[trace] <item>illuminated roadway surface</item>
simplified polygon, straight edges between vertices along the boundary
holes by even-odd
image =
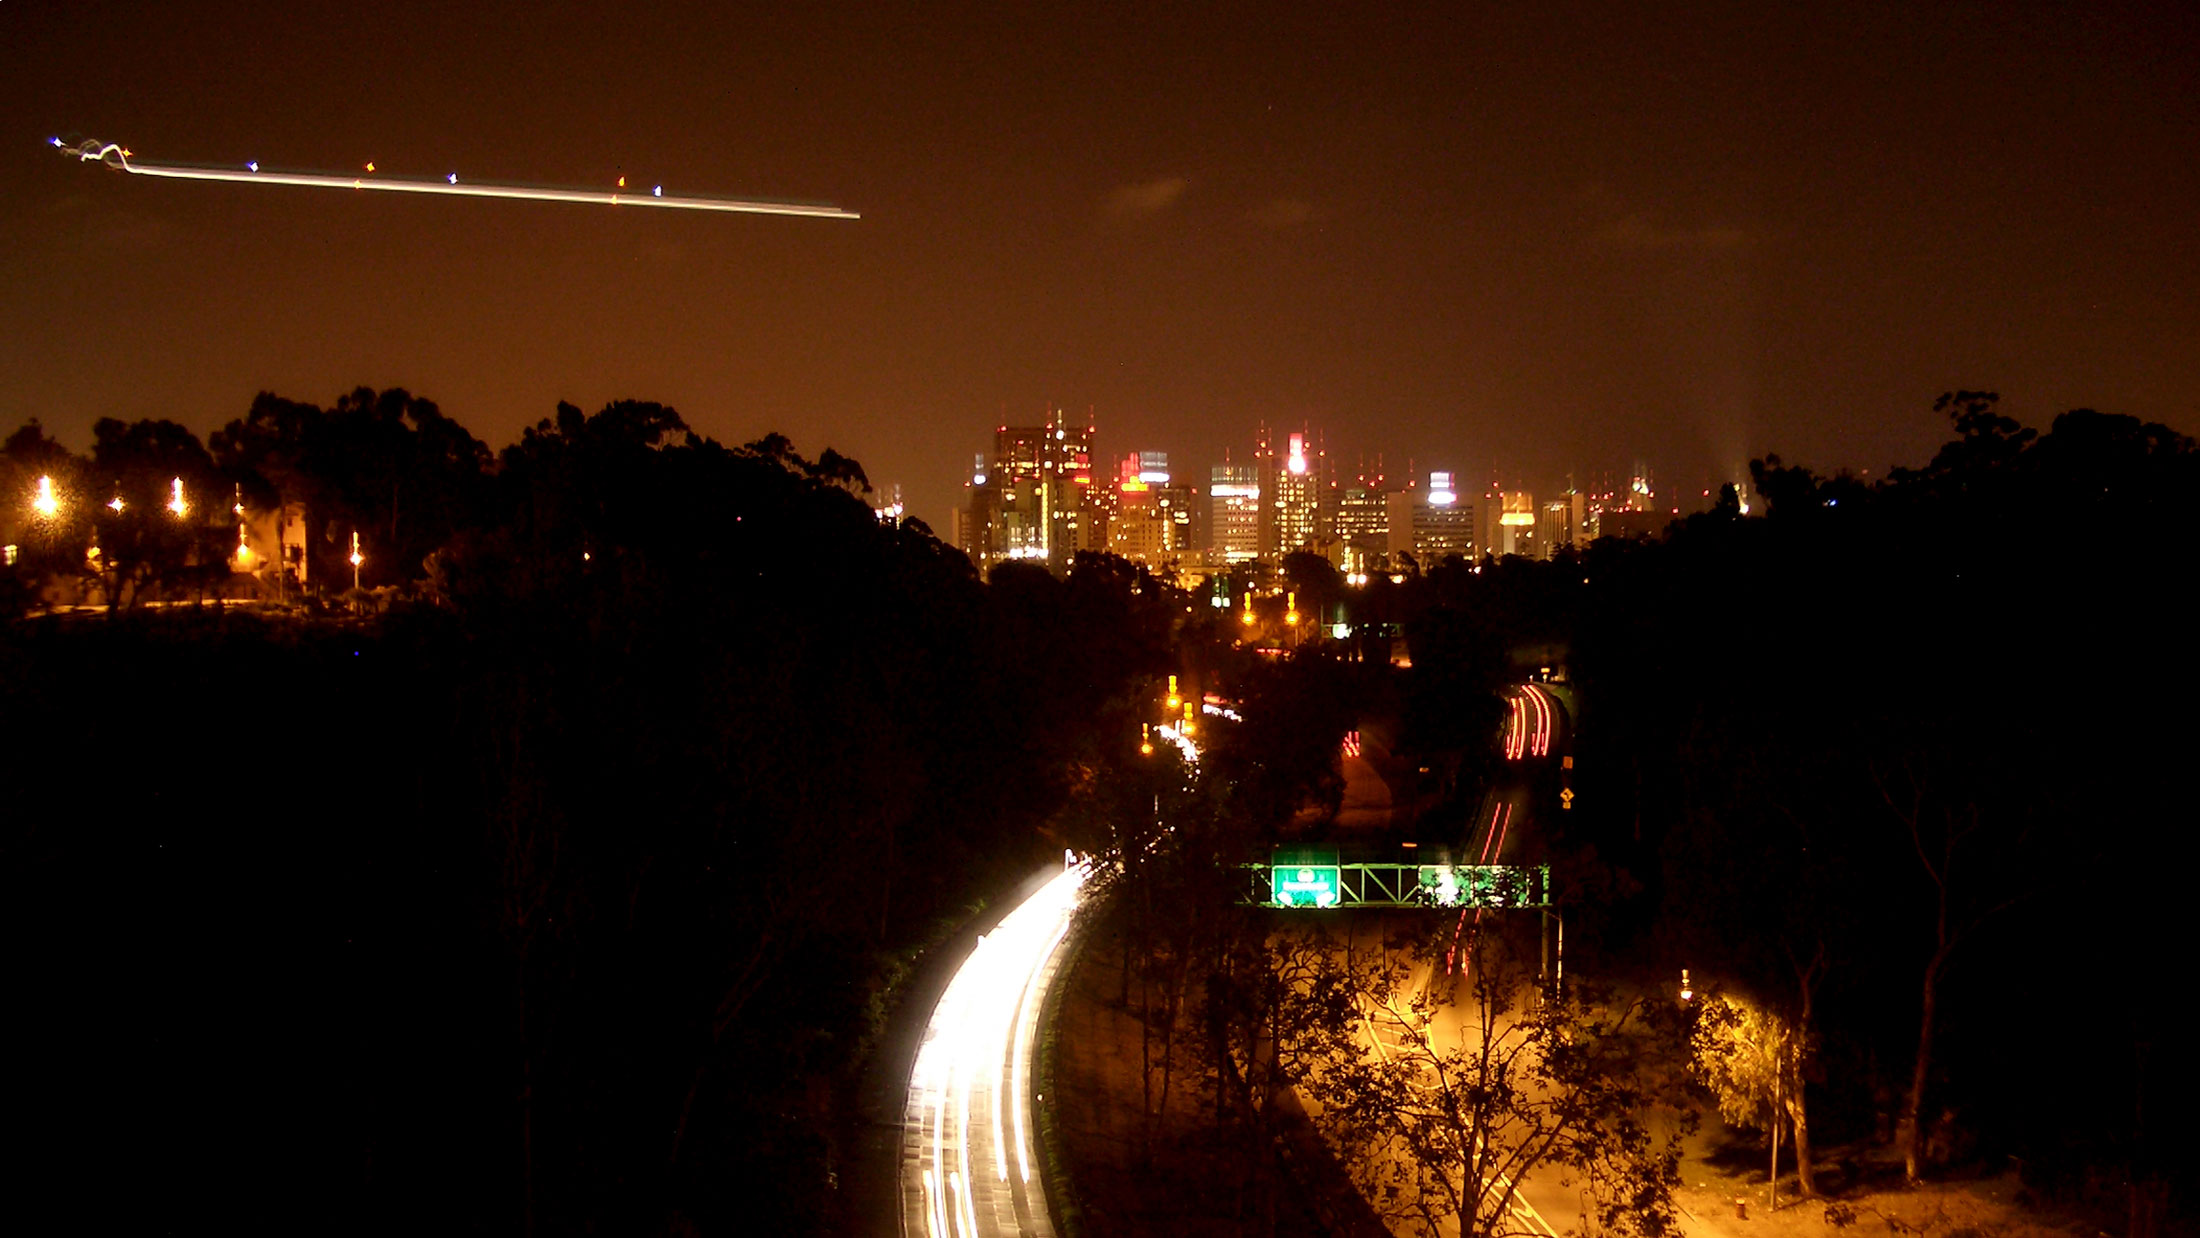
[[[1538,684],[1528,683],[1512,692],[1509,705],[1510,711],[1504,749],[1507,760],[1518,761],[1530,756],[1541,757],[1549,755],[1554,716],[1553,701],[1548,692]]]
[[[1520,685],[1510,695],[1508,724],[1503,740],[1506,761],[1518,764],[1550,757],[1557,715],[1556,701],[1541,685],[1531,682]],[[1502,780],[1488,800],[1489,813],[1481,820],[1480,835],[1477,864],[1506,863],[1509,842],[1526,836],[1525,824],[1532,818],[1535,802],[1529,778],[1524,773]],[[1567,1219],[1578,1214],[1579,1203],[1543,1180],[1511,1182],[1498,1176],[1514,1192],[1508,1204],[1512,1224],[1528,1235],[1551,1236],[1559,1233],[1545,1213]],[[1446,977],[1440,982],[1452,988],[1453,1005],[1440,1012],[1455,1024],[1450,1033],[1465,1042],[1467,1017],[1476,1005],[1463,968],[1455,968],[1460,948],[1480,931],[1484,910],[1476,908],[1471,922],[1462,910],[1446,960]],[[1411,989],[1439,984],[1432,965],[1413,980]],[[1396,1050],[1377,1039],[1377,1049],[1387,1057]]]
[[[933,1009],[913,1069],[905,1103],[900,1176],[902,1234],[938,1238],[989,1238],[996,1235],[1054,1235],[1039,1168],[1031,1103],[1032,1074],[1040,1006],[1063,953],[1063,942],[1083,886],[1083,870],[1071,867],[1055,877],[1010,912],[978,942]]]

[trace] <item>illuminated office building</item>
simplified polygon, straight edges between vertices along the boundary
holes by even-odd
[[[1260,557],[1262,522],[1260,472],[1257,466],[1217,465],[1211,470],[1209,492],[1209,542],[1211,562],[1222,564],[1244,562]]]
[[[1535,551],[1539,558],[1552,558],[1565,548],[1579,549],[1587,546],[1594,536],[1587,507],[1586,495],[1570,490],[1562,497],[1542,503],[1536,527]]]
[[[1077,551],[1106,549],[1105,501],[1094,493],[1092,425],[1073,425],[1057,409],[1043,426],[998,426],[991,462],[979,457],[973,466],[969,500],[957,519],[958,542],[983,572],[1002,560],[1035,560],[1058,572],[1065,570]]]
[[[1460,501],[1453,487],[1452,473],[1440,471],[1430,473],[1427,487],[1398,491],[1387,496],[1388,542],[1392,566],[1400,565],[1402,555],[1410,555],[1413,562],[1425,570],[1453,556],[1472,558],[1475,552],[1473,505]]]
[[[1501,557],[1511,555],[1531,555],[1535,552],[1537,511],[1532,493],[1525,491],[1493,491],[1476,502],[1476,535],[1477,555],[1485,557]]]
[[[1127,455],[1119,464],[1117,483],[1111,493],[1113,506],[1108,523],[1108,548],[1127,559],[1157,568],[1182,558],[1194,548],[1193,488],[1172,484],[1166,452],[1144,451]]]
[[[1379,489],[1364,482],[1343,488],[1335,504],[1331,519],[1332,531],[1340,550],[1340,568],[1348,572],[1366,572],[1387,565],[1390,525],[1388,496]]]
[[[1262,554],[1279,559],[1283,554],[1316,548],[1320,507],[1320,478],[1302,433],[1289,434],[1286,451],[1278,458],[1263,442],[1264,458],[1262,472],[1264,522],[1260,542]]]

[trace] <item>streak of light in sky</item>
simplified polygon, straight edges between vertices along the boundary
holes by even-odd
[[[665,196],[657,185],[650,194],[462,181],[454,171],[441,180],[329,173],[261,171],[259,161],[248,162],[243,170],[219,165],[141,161],[118,145],[89,142],[72,149],[56,137],[51,144],[69,150],[85,162],[96,162],[135,175],[188,180],[280,185],[621,206],[630,205],[689,210],[850,219],[860,218],[859,214],[834,205],[706,196]]]

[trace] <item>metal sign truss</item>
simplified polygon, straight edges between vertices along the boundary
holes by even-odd
[[[1379,863],[1341,863],[1332,855],[1278,853],[1271,864],[1245,865],[1248,882],[1245,903],[1295,909],[1377,906],[1512,909],[1543,909],[1551,907],[1549,866]]]

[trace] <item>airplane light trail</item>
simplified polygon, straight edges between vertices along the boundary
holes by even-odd
[[[861,218],[859,214],[834,205],[700,196],[666,196],[660,184],[649,193],[547,188],[507,184],[462,182],[455,171],[438,181],[374,175],[262,171],[258,161],[248,162],[242,170],[224,166],[142,161],[117,144],[88,141],[71,148],[58,136],[50,144],[86,162],[97,162],[128,174],[190,180],[285,185],[492,198],[847,219]]]

